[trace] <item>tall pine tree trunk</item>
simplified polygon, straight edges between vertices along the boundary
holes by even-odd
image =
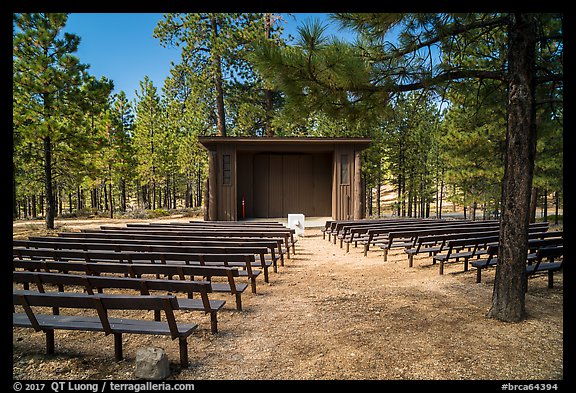
[[[273,92],[269,89],[265,89],[265,136],[270,137],[274,136],[274,131],[271,124],[273,105]],[[265,33],[265,38],[270,40],[271,36],[271,26],[272,22],[271,17],[271,13],[264,13]]]
[[[505,168],[502,191],[502,216],[500,228],[500,243],[491,309],[487,315],[502,321],[517,322],[525,318],[525,291],[527,287],[526,264],[531,191],[536,149],[535,104],[535,55],[536,31],[531,14],[511,14],[508,35],[508,120],[506,138],[506,153],[504,163]]]
[[[221,65],[221,59],[219,55],[214,54],[212,59],[214,67],[214,85],[216,93],[216,107],[218,136],[226,136],[227,132],[226,132],[225,109],[224,104],[223,83]],[[214,39],[218,36],[218,21],[214,16],[211,20],[212,32]]]
[[[46,208],[46,213],[45,220],[47,229],[54,229],[55,210],[55,206],[53,194],[52,171],[52,152],[51,139],[48,135],[47,137],[43,138],[44,156],[44,176],[45,186]]]
[[[121,196],[121,210],[123,213],[126,212],[127,203],[126,190],[126,186],[124,178],[121,178],[120,180]]]

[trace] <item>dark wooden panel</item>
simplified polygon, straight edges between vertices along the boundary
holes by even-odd
[[[320,217],[331,216],[332,175],[332,154],[319,154],[313,156],[313,169],[309,172],[313,173],[312,187],[313,191],[312,196],[314,208],[310,215]]]
[[[294,211],[293,213],[301,213],[307,216],[314,216],[314,212],[315,208],[314,203],[315,201],[314,196],[315,192],[314,187],[314,164],[313,155],[309,154],[303,154],[298,156],[298,171],[299,175],[298,184],[298,211]]]
[[[282,217],[287,217],[288,214],[300,213],[304,213],[305,208],[299,200],[300,178],[300,159],[303,155],[295,154],[282,155],[282,191]]]
[[[253,193],[254,209],[253,211],[254,217],[269,217],[269,210],[268,208],[269,204],[268,200],[269,196],[269,154],[255,154],[253,160]]]
[[[253,181],[254,172],[253,165],[254,155],[246,153],[238,153],[237,158],[237,204],[238,218],[242,219],[242,201],[244,198],[245,204],[245,213],[246,217],[254,217],[254,203],[253,192],[254,188]]]
[[[218,168],[219,172],[218,179],[219,188],[218,207],[218,220],[237,220],[236,191],[236,180],[237,176],[236,171],[236,155],[235,146],[218,148]],[[224,163],[225,156],[229,156],[228,159],[229,176],[227,182],[224,175],[225,169]]]
[[[283,159],[282,155],[271,154],[269,157],[269,186],[268,193],[269,197],[268,204],[269,204],[268,211],[268,217],[283,217]]]
[[[332,153],[321,153],[319,154],[257,154],[253,156],[253,198],[253,209],[247,211],[248,217],[285,217],[289,214],[296,213],[301,213],[308,217],[315,216],[331,216],[332,202]],[[239,193],[238,199],[241,200],[243,175],[243,158],[239,158],[239,171],[238,175]],[[238,214],[241,214],[241,207],[239,203]]]

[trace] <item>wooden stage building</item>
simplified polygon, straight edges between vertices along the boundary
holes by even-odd
[[[367,138],[270,137],[199,137],[199,141],[208,152],[210,172],[208,186],[207,219],[236,221],[245,218],[277,218],[300,213],[310,217],[331,217],[335,219],[354,219],[363,218],[361,176],[361,152],[369,146],[371,140]]]

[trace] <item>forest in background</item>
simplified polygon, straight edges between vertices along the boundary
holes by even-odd
[[[460,79],[433,89],[400,92],[385,98],[348,92],[344,99],[332,98],[330,103],[312,101],[313,94],[287,76],[283,82],[267,77],[257,43],[264,40],[283,51],[285,58],[297,64],[303,53],[319,58],[314,66],[328,68],[330,46],[338,49],[340,67],[358,67],[358,50],[363,50],[361,60],[382,59],[377,46],[392,52],[419,33],[420,43],[430,34],[422,20],[419,28],[413,26],[422,15],[407,20],[394,44],[359,28],[357,43],[344,43],[327,36],[322,25],[316,21],[301,27],[295,44],[288,45],[281,37],[281,25],[276,14],[245,13],[237,14],[167,14],[152,32],[161,45],[182,47],[182,61],[174,65],[161,91],[145,76],[133,102],[128,101],[124,91],[112,95],[113,81],[106,78],[95,79],[74,55],[79,43],[77,36],[62,33],[67,14],[16,14],[14,18],[13,153],[13,218],[46,217],[50,193],[56,216],[67,217],[103,214],[112,217],[144,210],[159,214],[170,209],[201,209],[207,176],[207,156],[196,140],[199,135],[370,137],[374,143],[363,155],[363,179],[367,217],[391,212],[400,216],[438,217],[446,204],[462,205],[470,218],[489,218],[500,211],[505,152],[507,87],[495,79]],[[533,183],[532,218],[540,205],[546,218],[549,204],[561,208],[563,201],[563,123],[561,100],[561,82],[553,81],[538,88],[537,147]],[[482,40],[474,39],[473,32],[458,39],[423,46],[408,65],[433,68],[447,62],[472,68],[497,69],[504,61],[506,42],[505,28],[486,29]],[[562,45],[553,40],[539,41],[538,65],[547,72],[562,70]],[[562,27],[556,15],[544,15],[542,35],[554,38]],[[396,197],[389,211],[380,192],[385,187],[393,187]],[[414,70],[388,61],[396,76]],[[341,78],[336,69],[323,74],[323,78]],[[351,24],[344,15],[334,16],[342,25]],[[351,81],[342,82],[360,86],[363,81]]]

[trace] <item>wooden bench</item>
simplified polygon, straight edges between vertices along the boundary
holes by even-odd
[[[253,267],[260,267],[264,273],[264,281],[268,283],[269,279],[268,269],[276,260],[266,258],[269,252],[269,248],[246,245],[246,246],[202,246],[198,245],[190,246],[161,245],[147,242],[148,241],[137,241],[127,242],[123,240],[109,239],[109,242],[95,242],[83,241],[79,242],[73,241],[69,242],[55,241],[50,238],[46,238],[41,240],[13,240],[13,246],[32,248],[44,248],[64,250],[83,250],[87,251],[94,250],[107,250],[120,252],[125,251],[147,252],[151,253],[158,252],[162,253],[203,254],[253,254],[259,256],[259,264],[255,263]],[[275,258],[274,251],[271,256]]]
[[[202,242],[219,242],[223,244],[227,244],[238,243],[243,245],[245,243],[259,243],[266,242],[267,246],[277,250],[283,266],[284,262],[283,256],[286,252],[283,247],[285,238],[292,239],[284,235],[288,232],[292,235],[292,230],[283,226],[280,222],[273,223],[267,222],[239,223],[233,224],[221,222],[204,222],[192,221],[188,223],[173,223],[169,222],[147,223],[127,223],[125,227],[115,227],[113,228],[138,229],[153,230],[157,228],[161,230],[166,229],[171,230],[180,228],[186,230],[190,229],[197,230],[201,230],[205,232],[201,234],[188,236],[186,240]],[[216,229],[221,229],[244,230],[244,228],[251,230],[265,230],[278,231],[282,232],[275,238],[267,237],[262,238],[249,236],[234,237],[213,235],[209,232]],[[278,242],[276,245],[268,245],[270,241]],[[103,228],[110,228],[104,225]]]
[[[186,265],[140,264],[135,263],[131,264],[98,262],[47,261],[42,260],[13,259],[13,270],[20,269],[27,271],[34,271],[66,273],[73,272],[89,275],[111,274],[137,278],[150,275],[157,277],[162,276],[172,280],[175,276],[178,280],[187,280],[194,281],[196,276],[210,282],[212,292],[227,293],[235,296],[236,310],[242,310],[242,302],[241,295],[247,289],[248,285],[244,283],[236,283],[235,278],[239,276],[238,268],[229,267]],[[213,278],[223,278],[219,281],[214,281]]]
[[[498,260],[498,256],[499,244],[494,244],[489,246],[485,258],[480,258],[470,263],[472,267],[476,268],[476,283],[480,283],[481,281],[482,270],[497,266]],[[543,238],[537,238],[529,239],[528,244],[528,249],[527,262],[531,263],[536,260],[538,249],[544,247],[553,247],[563,245],[563,237],[545,237]],[[546,232],[546,234],[553,233],[551,232]]]
[[[53,239],[53,241],[68,241],[100,243],[110,242],[110,239],[122,241],[122,243],[188,246],[225,246],[240,247],[244,246],[261,247],[268,247],[270,250],[270,258],[273,262],[274,271],[277,272],[277,261],[279,256],[281,262],[281,266],[284,266],[284,256],[288,252],[284,245],[285,240],[282,236],[261,238],[257,237],[223,237],[206,234],[194,235],[184,237],[180,236],[161,236],[143,233],[111,233],[107,231],[99,231],[97,232],[59,232],[57,237],[29,237],[29,240],[44,240],[48,238]]]
[[[363,242],[365,256],[371,245],[379,245],[384,251],[387,247],[386,246],[390,243],[390,249],[393,243],[389,242],[389,236],[390,232],[410,232],[412,233],[407,235],[412,240],[419,232],[434,229],[446,229],[462,227],[479,227],[487,225],[493,225],[493,223],[489,221],[474,221],[456,220],[448,221],[444,220],[440,221],[435,221],[431,220],[417,223],[413,223],[391,228],[370,229],[367,233],[366,239]],[[385,250],[385,259],[386,261],[387,253]],[[393,236],[399,238],[396,234]]]
[[[42,249],[19,247],[13,247],[13,257],[20,259],[46,259],[67,261],[69,260],[91,262],[141,263],[160,264],[177,264],[211,266],[240,267],[239,275],[247,277],[250,280],[252,292],[256,294],[256,278],[260,275],[261,271],[253,268],[255,261],[254,254],[201,254],[149,252],[105,251],[64,250],[50,249]]]
[[[409,264],[412,252],[407,251],[409,249],[417,249],[418,239],[422,236],[428,236],[436,233],[439,237],[446,236],[440,245],[433,245],[429,251],[435,254],[444,250],[447,245],[446,241],[474,237],[490,236],[492,235],[497,236],[499,232],[499,223],[491,221],[471,221],[465,224],[464,223],[454,224],[445,224],[423,228],[414,228],[401,232],[390,232],[387,239],[382,241],[380,245],[384,252],[384,260],[387,261],[387,255],[392,247],[404,247],[406,252],[409,257]],[[532,233],[546,231],[548,227],[548,223],[535,223],[530,225],[529,231]]]
[[[358,241],[362,240],[362,236],[366,234],[369,229],[392,228],[396,228],[404,226],[408,226],[423,222],[428,222],[423,219],[404,218],[402,219],[398,219],[380,220],[378,221],[360,224],[356,223],[343,224],[338,226],[336,237],[340,240],[340,246],[342,249],[344,241],[347,245],[347,250],[349,250],[349,246],[353,241],[357,245]]]
[[[489,236],[495,236],[499,235],[499,225],[495,227],[488,226],[480,228],[464,229],[451,229],[448,231],[440,230],[420,231],[413,247],[407,248],[403,251],[408,254],[409,266],[413,267],[413,257],[418,254],[423,253],[427,253],[432,256],[444,250],[448,241],[455,239],[462,239],[474,237]],[[550,232],[541,232],[547,230],[547,226],[538,224],[530,226],[529,231],[531,238],[544,238],[550,236]],[[436,235],[429,235],[434,232],[440,233]],[[473,230],[473,232],[468,232],[468,230]]]
[[[261,225],[255,224],[249,225],[232,222],[226,223],[202,222],[192,221],[185,223],[127,223],[126,226],[100,226],[101,229],[118,229],[118,228],[131,230],[136,229],[142,229],[146,231],[153,230],[157,230],[174,231],[178,232],[183,231],[197,231],[231,232],[241,232],[249,234],[255,234],[264,232],[268,233],[279,234],[287,237],[291,245],[295,245],[298,240],[294,238],[295,229],[289,228],[279,223],[276,225]]]
[[[405,226],[408,226],[418,222],[422,222],[422,219],[398,219],[396,220],[384,221],[367,225],[346,225],[342,227],[341,234],[337,235],[340,239],[340,247],[342,248],[344,242],[346,245],[346,252],[349,252],[350,244],[354,244],[356,248],[359,242],[365,242],[368,238],[368,231],[372,229],[383,229],[388,228],[392,230]]]
[[[415,244],[411,247],[405,248],[404,252],[408,255],[409,268],[413,266],[413,259],[415,255],[426,253],[431,257],[442,251],[449,240],[485,236],[497,236],[500,230],[489,227],[482,229],[477,229],[473,232],[449,233],[440,232],[440,234],[432,235],[422,232],[416,237]]]
[[[411,228],[406,230],[389,232],[387,238],[387,239],[381,241],[379,245],[384,252],[384,259],[386,262],[388,253],[392,247],[398,247],[411,248],[415,247],[418,237],[423,234],[428,235],[434,233],[439,234],[462,233],[473,231],[496,230],[498,229],[498,224],[494,222],[476,221],[471,221],[467,223],[446,223],[431,225],[424,227]]]
[[[209,295],[212,291],[210,283],[206,281],[188,281],[164,279],[151,279],[126,277],[97,276],[62,273],[34,272],[24,271],[12,271],[13,282],[22,284],[26,284],[24,289],[28,289],[30,284],[35,284],[40,292],[45,292],[45,284],[57,285],[60,292],[64,292],[66,286],[74,286],[83,287],[87,293],[92,294],[96,291],[101,294],[104,289],[126,289],[139,291],[141,295],[151,295],[151,291],[179,292],[188,294],[188,299],[177,298],[179,309],[183,310],[204,312],[210,316],[210,323],[212,335],[218,332],[217,313],[222,309],[226,302],[222,300],[209,299]],[[160,312],[155,310],[155,320],[160,321]],[[194,293],[200,294],[199,300],[192,297]]]
[[[290,258],[290,248],[292,248],[292,253],[295,254],[295,247],[296,241],[294,238],[295,229],[276,229],[272,230],[263,228],[196,228],[168,227],[164,228],[150,227],[135,227],[101,226],[100,229],[82,229],[81,232],[93,233],[103,232],[114,233],[149,234],[157,237],[161,236],[167,239],[186,240],[185,238],[189,236],[209,236],[222,238],[229,237],[244,237],[275,238],[279,236],[283,237],[285,244],[287,257]]]
[[[444,265],[452,260],[458,262],[461,257],[464,261],[464,271],[468,271],[468,260],[474,257],[478,257],[487,252],[488,246],[492,243],[498,242],[499,236],[483,236],[479,237],[452,240],[448,241],[447,248],[447,252],[443,254],[436,254],[433,258],[433,264],[439,261],[439,274],[444,274]]]
[[[554,272],[561,271],[563,266],[563,247],[561,244],[560,246],[544,247],[539,248],[536,253],[535,262],[526,266],[526,271],[527,277],[533,277],[540,274],[547,274],[548,278],[548,288],[553,288],[553,276]],[[528,286],[526,280],[526,291]],[[560,259],[559,262],[556,260]]]
[[[180,362],[181,368],[188,368],[188,349],[187,338],[197,329],[197,324],[177,322],[174,311],[179,310],[178,298],[168,295],[160,296],[145,296],[115,295],[76,293],[71,292],[67,293],[27,291],[13,291],[13,327],[26,328],[32,328],[37,332],[44,331],[46,339],[46,354],[54,354],[54,330],[70,330],[102,332],[106,335],[112,334],[114,338],[115,358],[120,361],[123,357],[122,344],[122,334],[168,335],[174,340],[179,339]],[[108,316],[108,312],[114,310],[157,310],[165,314],[165,321],[155,321],[130,318],[113,318]],[[79,309],[93,312],[97,316],[73,315],[52,315],[35,312],[35,307],[55,307],[59,309]],[[23,312],[16,312],[17,307],[23,308]]]

